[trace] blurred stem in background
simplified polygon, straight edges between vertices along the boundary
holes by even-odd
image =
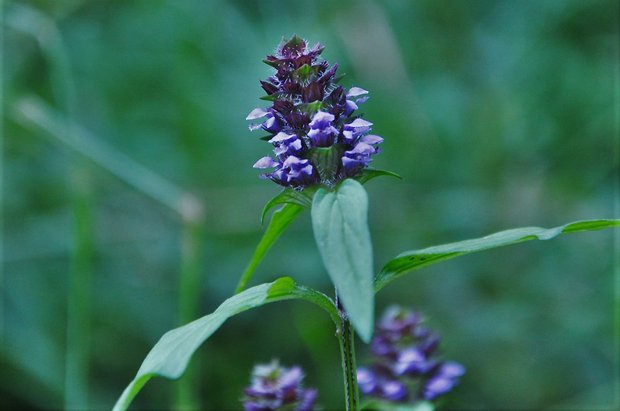
[[[87,167],[82,158],[91,160],[129,185],[171,209],[181,218],[182,225],[180,269],[178,279],[178,317],[180,325],[197,318],[199,298],[204,215],[202,203],[192,195],[90,135],[73,121],[75,117],[75,86],[72,79],[70,61],[63,44],[61,35],[53,20],[32,8],[21,6],[12,6],[6,20],[9,26],[36,39],[51,68],[50,82],[60,112],[56,112],[37,97],[29,96],[18,101],[13,110],[13,117],[22,125],[44,131],[56,141],[78,153],[81,157],[70,171],[71,185],[73,189],[74,243],[71,268],[69,272],[67,311],[67,337],[65,357],[65,372],[64,405],[66,409],[87,407],[91,324],[92,264],[94,231],[91,193]],[[198,396],[191,382],[200,380],[192,376],[196,372],[190,370],[190,374],[176,384],[174,409],[195,409],[200,407]]]
[[[71,173],[71,181],[73,190],[74,244],[69,275],[67,310],[67,334],[65,360],[65,409],[83,408],[88,406],[89,358],[90,352],[92,283],[93,243],[93,207],[92,194],[90,188],[90,177],[85,165],[78,161]]]
[[[203,212],[201,205],[190,198],[185,207],[181,241],[181,254],[180,269],[178,281],[178,319],[179,325],[183,325],[197,318],[200,292],[200,279],[202,263],[203,235],[204,235]],[[201,381],[197,374],[196,364],[200,361],[194,361],[189,367],[185,375],[175,386],[174,410],[191,409],[200,409],[201,405],[194,384]]]
[[[94,228],[89,173],[83,159],[77,159],[70,165],[69,174],[70,185],[73,189],[72,204],[74,225],[73,234],[73,246],[71,256],[71,266],[68,272],[68,279],[65,357],[64,405],[65,409],[84,408],[88,406],[90,341],[91,329],[91,312],[93,241]],[[34,9],[24,6],[11,7],[7,21],[11,27],[33,37],[38,43],[41,51],[49,63],[50,71],[50,81],[56,105],[69,118],[75,118],[76,96],[70,61],[66,48],[54,20]],[[67,129],[66,133],[72,133],[74,129]]]

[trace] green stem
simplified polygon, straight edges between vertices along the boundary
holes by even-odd
[[[340,345],[346,399],[346,411],[357,411],[359,408],[359,395],[357,378],[354,341],[355,335],[350,321],[346,312],[340,303],[336,294],[338,308],[340,316],[340,325],[337,333]]]

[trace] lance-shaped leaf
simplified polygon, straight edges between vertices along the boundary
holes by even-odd
[[[379,290],[393,280],[413,270],[435,263],[471,253],[518,243],[531,240],[549,240],[561,234],[583,231],[591,231],[620,226],[620,220],[608,219],[601,220],[586,220],[574,222],[550,229],[535,227],[528,227],[506,230],[483,237],[416,250],[404,252],[386,264],[375,278],[375,290]]]
[[[274,207],[281,204],[296,204],[305,207],[310,207],[312,203],[312,197],[317,188],[309,187],[302,191],[298,191],[290,188],[287,188],[266,203],[261,214],[261,224],[263,223],[266,215],[269,210]]]
[[[250,309],[272,302],[293,299],[301,299],[314,303],[327,311],[335,324],[339,324],[339,316],[337,308],[329,298],[323,294],[311,289],[296,285],[291,278],[285,277],[279,279],[272,283],[259,285],[246,290],[226,300],[213,313],[164,334],[148,354],[138,371],[135,377],[123,392],[114,407],[114,411],[126,410],[133,399],[151,377],[158,376],[173,379],[179,378],[185,370],[193,354],[203,342],[207,339],[230,317]]]
[[[258,266],[268,251],[288,226],[289,224],[293,222],[303,209],[302,205],[292,204],[285,204],[274,213],[268,226],[253,254],[250,261],[241,276],[235,291],[236,294],[244,290]]]
[[[336,289],[342,303],[355,329],[364,341],[368,342],[372,336],[374,316],[373,263],[371,240],[367,222],[368,200],[366,192],[361,184],[354,180],[346,179],[333,192],[320,188],[314,196],[311,214],[314,234],[319,251],[327,271]]]
[[[364,184],[370,180],[380,176],[387,176],[397,178],[402,180],[402,176],[401,176],[396,173],[389,171],[370,168],[362,169],[360,176],[355,179],[362,184]]]

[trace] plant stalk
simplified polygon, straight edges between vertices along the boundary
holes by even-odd
[[[340,317],[340,325],[337,334],[339,340],[342,363],[346,401],[346,411],[357,411],[359,408],[359,394],[357,378],[355,355],[355,347],[354,343],[355,335],[350,321],[346,312],[340,303],[337,293],[336,296],[336,301]]]

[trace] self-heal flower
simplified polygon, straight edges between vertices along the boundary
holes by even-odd
[[[316,389],[304,389],[302,386],[302,380],[304,376],[301,368],[297,367],[286,368],[279,365],[278,361],[272,361],[270,364],[258,365],[253,369],[251,380],[251,385],[244,390],[243,404],[245,411],[310,411],[314,410],[317,393]]]
[[[292,134],[287,134],[283,132],[279,132],[279,133],[268,141],[274,145],[274,152],[278,158],[284,161],[288,158],[288,156],[299,154],[302,150],[302,142],[296,135]]]
[[[319,111],[313,116],[312,120],[309,124],[310,129],[308,135],[313,147],[329,147],[333,145],[338,136],[339,132],[332,124],[335,118],[334,115],[327,112]]]
[[[300,189],[321,183],[331,187],[346,178],[356,178],[370,163],[373,156],[379,152],[378,145],[384,140],[380,137],[368,134],[373,124],[356,113],[360,105],[368,99],[368,91],[358,87],[351,87],[348,91],[339,85],[336,76],[338,65],[331,65],[320,58],[323,48],[319,43],[310,48],[306,41],[294,35],[290,40],[284,40],[278,47],[275,54],[267,56],[264,62],[275,69],[275,73],[260,83],[267,95],[264,99],[272,102],[271,106],[266,108],[256,108],[249,113],[246,119],[253,122],[249,130],[262,130],[270,135],[262,138],[272,143],[274,156],[269,160],[263,156],[253,167],[268,170],[263,176],[285,187]]]
[[[357,374],[360,391],[364,394],[390,402],[413,402],[421,400],[432,400],[447,393],[458,384],[460,378],[465,372],[465,368],[456,362],[439,360],[435,355],[440,341],[439,336],[422,325],[422,316],[415,312],[397,307],[389,307],[377,324],[375,334],[371,343],[371,351],[373,355],[373,362],[370,368],[359,368]]]

